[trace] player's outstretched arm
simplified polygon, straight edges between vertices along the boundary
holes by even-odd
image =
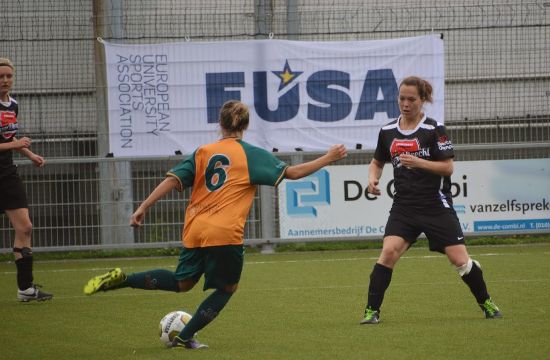
[[[341,159],[347,156],[347,151],[344,145],[339,144],[337,145],[333,145],[327,152],[327,153],[316,159],[311,161],[300,164],[287,167],[285,173],[285,177],[292,180],[296,180],[309,175],[322,168],[323,167]]]
[[[179,182],[176,178],[169,176],[162,181],[151,193],[141,204],[131,217],[131,226],[137,227],[142,225],[142,224],[146,211],[160,199],[166,195],[166,194],[179,186]]]

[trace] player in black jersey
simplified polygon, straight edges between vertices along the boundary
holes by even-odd
[[[432,87],[430,83],[418,77],[407,77],[400,84],[398,101],[401,114],[399,118],[386,125],[380,130],[376,150],[369,167],[368,192],[380,196],[378,185],[385,162],[391,162],[394,170],[395,191],[393,203],[385,230],[382,251],[371,273],[368,294],[368,301],[361,324],[379,324],[380,309],[386,290],[390,283],[394,266],[407,249],[415,242],[421,233],[425,234],[429,242],[430,250],[445,254],[469,288],[487,318],[502,317],[501,313],[488,294],[480,265],[477,261],[470,259],[465,245],[463,232],[452,204],[450,177],[453,171],[453,146],[446,134],[445,126],[435,120],[425,116],[421,108],[425,102],[432,102]]]
[[[40,167],[44,165],[44,159],[30,150],[31,139],[24,137],[17,139],[18,124],[17,120],[18,110],[18,103],[9,95],[14,81],[14,67],[10,59],[0,58],[0,213],[6,214],[15,231],[14,252],[17,275],[18,292],[17,299],[23,302],[34,300],[42,301],[51,299],[53,295],[40,290],[39,285],[33,284],[33,259],[31,247],[31,240],[32,224],[30,220],[26,195],[22,182],[17,173],[17,168],[13,161],[12,154],[14,150],[29,158],[35,166]]]

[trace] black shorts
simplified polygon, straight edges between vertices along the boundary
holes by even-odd
[[[176,269],[175,274],[177,280],[193,279],[197,282],[204,273],[205,279],[203,290],[212,289],[222,289],[227,286],[239,283],[244,263],[244,245],[224,245],[222,246],[217,246],[197,248],[183,248],[180,253],[179,263]]]
[[[443,208],[439,210],[429,209],[423,211],[420,209],[394,205],[390,211],[390,215],[386,224],[384,236],[397,236],[401,237],[411,244],[414,244],[421,233],[425,234],[429,242],[429,250],[444,253],[444,248],[451,245],[464,244],[464,237],[459,220],[453,208]]]
[[[23,208],[28,208],[28,203],[26,193],[22,181],[16,172],[7,175],[0,178],[0,213],[2,213],[6,210],[9,210]]]

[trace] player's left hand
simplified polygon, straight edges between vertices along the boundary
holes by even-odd
[[[34,154],[30,156],[30,159],[36,167],[40,167],[44,166],[45,162],[45,160],[42,156]]]
[[[140,227],[142,224],[144,217],[145,213],[140,209],[142,208],[138,208],[133,214],[131,217],[131,220],[130,225],[133,227]]]
[[[331,161],[336,161],[341,159],[347,156],[347,150],[343,144],[332,145],[331,147],[327,153],[328,155],[331,159]]]

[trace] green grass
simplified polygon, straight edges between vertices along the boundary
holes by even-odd
[[[167,247],[163,248],[138,248],[95,250],[65,251],[58,251],[44,252],[39,249],[34,249],[34,254],[37,259],[44,260],[92,259],[107,258],[132,257],[144,257],[175,256],[179,255],[179,247]],[[319,251],[336,250],[357,250],[380,249],[382,245],[382,239],[366,241],[365,239],[356,241],[334,241],[312,242],[295,242],[284,244],[278,244],[273,248],[277,253],[286,252]],[[547,234],[533,234],[527,235],[488,236],[484,237],[467,237],[467,246],[480,245],[511,245],[545,243],[550,243],[550,236]],[[9,251],[4,253],[0,253],[0,262],[13,261],[13,254]],[[256,247],[247,247],[247,253],[256,253],[261,252],[261,246]],[[416,242],[415,247],[427,247],[427,241],[422,238]]]
[[[550,352],[547,339],[550,332],[550,246],[542,244],[512,246],[475,246],[469,248],[472,257],[481,261],[491,295],[504,313],[504,319],[486,320],[466,287],[442,255],[428,252],[425,248],[413,248],[399,261],[383,306],[380,325],[358,325],[365,304],[369,274],[380,250],[288,252],[269,255],[247,254],[240,288],[219,317],[199,334],[199,339],[209,345],[210,349],[194,352],[177,349],[164,349],[158,338],[158,321],[168,312],[179,309],[192,313],[205,295],[199,286],[186,294],[125,289],[85,297],[81,288],[89,278],[116,265],[130,272],[156,268],[175,269],[177,257],[44,261],[35,263],[35,281],[46,285],[44,289],[55,293],[55,298],[49,302],[24,304],[16,302],[15,267],[13,263],[0,263],[0,346],[2,359],[172,359],[176,358],[209,359],[510,359],[544,359]]]

